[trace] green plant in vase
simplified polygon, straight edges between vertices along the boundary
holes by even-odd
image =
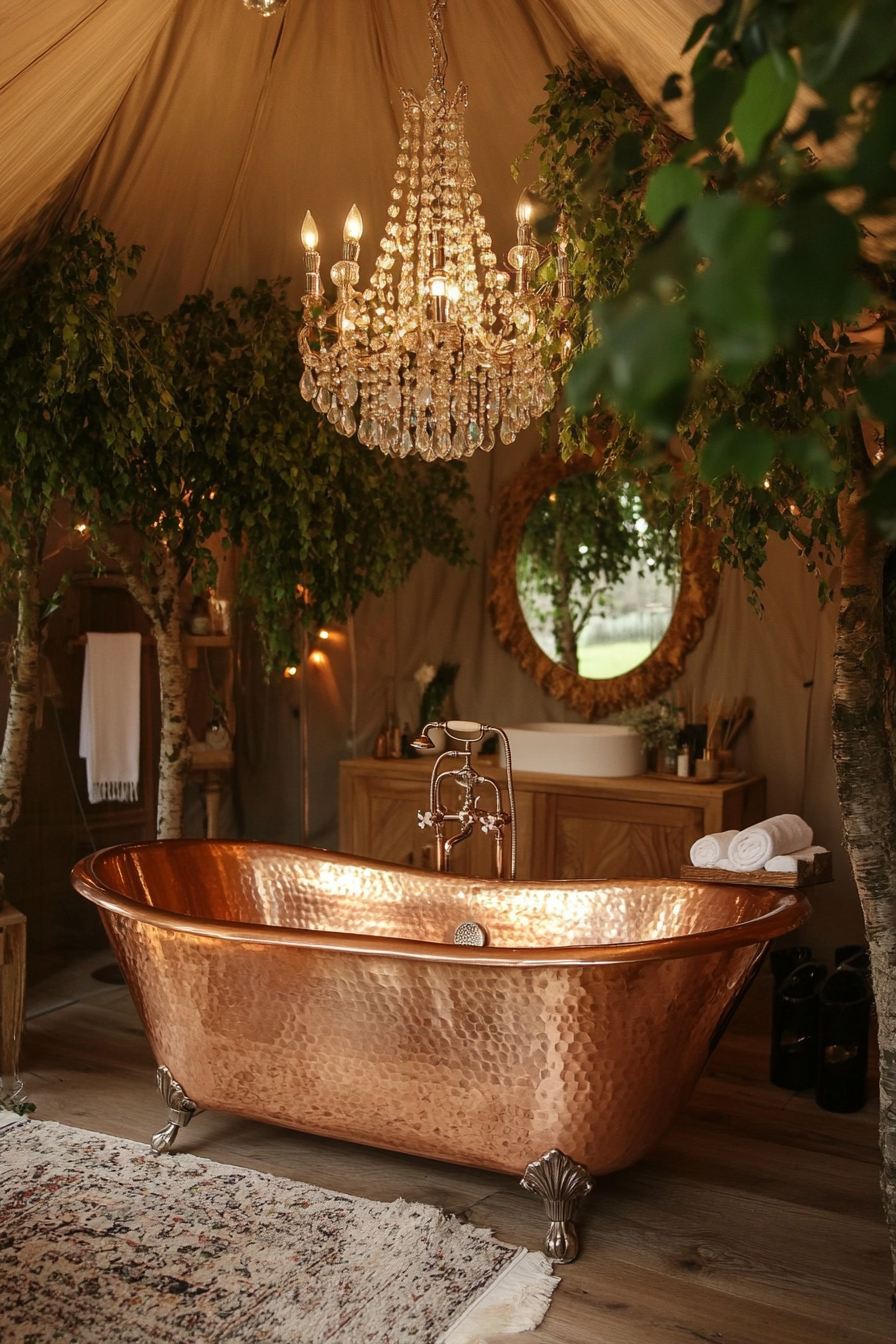
[[[655,754],[657,770],[662,769],[664,758],[668,748],[677,743],[678,725],[676,713],[669,701],[662,699],[626,709],[619,716],[620,723],[640,735],[648,752]]]
[[[420,723],[420,731],[427,723],[443,720],[446,713],[446,703],[455,681],[460,664],[444,661],[437,665],[423,663],[414,675],[421,692]]]

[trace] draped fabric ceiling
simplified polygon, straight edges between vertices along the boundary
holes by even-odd
[[[221,293],[259,277],[301,273],[299,225],[309,207],[319,224],[324,274],[341,253],[342,220],[354,201],[362,211],[370,267],[385,218],[397,146],[402,84],[421,92],[429,77],[428,0],[294,0],[267,20],[230,0],[9,0],[0,25],[0,253],[13,260],[43,237],[61,213],[94,212],[123,244],[142,243],[147,254],[126,302],[161,313],[204,286]],[[447,0],[448,83],[465,81],[469,89],[468,136],[488,223],[501,252],[511,245],[517,186],[508,168],[530,136],[528,117],[540,99],[547,71],[580,49],[605,71],[621,70],[653,101],[666,73],[682,65],[678,55],[695,16],[707,6],[693,0]]]

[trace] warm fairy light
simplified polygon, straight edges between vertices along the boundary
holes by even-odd
[[[549,502],[553,503],[557,503],[557,495],[554,491],[548,495]]]
[[[323,640],[327,640],[330,636],[330,632],[326,629],[321,629],[319,632],[319,638]]]
[[[87,534],[88,528],[86,523],[81,522],[75,525],[75,530],[83,536]]]
[[[302,225],[301,236],[303,245],[306,251],[316,251],[319,239],[318,229],[310,211],[307,211]]]
[[[284,671],[284,677],[289,678],[295,677],[297,675],[298,669],[296,665],[288,665]]]
[[[324,664],[326,660],[326,658],[323,652],[319,650],[314,650],[309,656],[309,661],[316,666],[320,666]]]
[[[352,242],[359,242],[363,233],[363,223],[361,215],[356,204],[353,205],[346,218],[343,233],[343,241],[347,243]]]

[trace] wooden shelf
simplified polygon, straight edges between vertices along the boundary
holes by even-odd
[[[184,630],[182,636],[183,642],[187,647],[224,648],[229,648],[231,644],[231,635],[219,634],[196,635]]]
[[[194,745],[190,750],[191,771],[229,770],[233,768],[234,762],[234,751],[230,748],[222,749],[198,748]]]

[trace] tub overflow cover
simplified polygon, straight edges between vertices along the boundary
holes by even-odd
[[[457,926],[454,935],[454,943],[458,945],[481,947],[486,944],[487,936],[485,929],[474,922],[465,922]]]

